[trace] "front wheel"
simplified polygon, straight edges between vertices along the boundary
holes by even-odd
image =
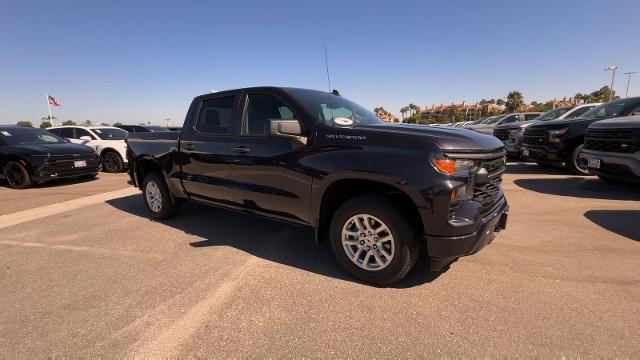
[[[566,165],[569,170],[575,174],[580,175],[593,175],[589,171],[587,167],[581,164],[579,160],[579,155],[584,145],[583,144],[576,147],[571,153],[569,157],[566,161]]]
[[[114,151],[105,151],[102,156],[102,160],[103,166],[104,171],[110,173],[115,173],[122,172],[124,168],[124,164],[122,159],[119,154]]]
[[[330,238],[332,249],[339,263],[351,274],[359,280],[379,286],[389,285],[400,280],[406,275],[416,262],[420,249],[418,236],[405,211],[389,199],[379,196],[364,195],[348,200],[338,209],[333,218],[330,227]]]
[[[26,168],[20,163],[16,161],[11,161],[6,164],[4,171],[4,175],[10,187],[16,189],[25,189],[31,187],[34,183],[29,174]]]
[[[150,212],[150,216],[155,219],[166,219],[172,217],[178,211],[178,205],[173,200],[164,179],[160,173],[151,173],[144,178],[142,190],[147,207]]]

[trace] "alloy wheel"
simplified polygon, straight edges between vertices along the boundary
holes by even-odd
[[[389,228],[380,219],[368,214],[358,214],[348,219],[343,227],[341,236],[343,248],[350,260],[359,267],[368,271],[378,271],[383,269],[389,265],[393,259],[395,250],[394,245],[394,238]]]
[[[26,180],[23,172],[19,165],[15,164],[8,164],[6,170],[6,178],[10,185],[15,186],[21,186],[25,181]]]
[[[107,152],[109,153],[104,154],[103,161],[104,166],[107,172],[114,172],[119,171],[120,167],[120,161],[119,156],[112,152]]]
[[[147,183],[145,190],[145,198],[150,209],[155,213],[159,212],[162,208],[162,195],[159,186],[155,182],[151,181]]]

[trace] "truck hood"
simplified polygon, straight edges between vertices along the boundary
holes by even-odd
[[[93,149],[86,146],[77,144],[69,143],[60,143],[58,144],[45,144],[23,145],[15,145],[11,146],[12,149],[26,154],[33,155],[58,155],[77,154],[94,153]]]
[[[633,116],[631,117],[621,117],[598,121],[595,122],[590,125],[589,128],[602,129],[640,129],[640,116]]]
[[[511,123],[500,125],[495,127],[496,130],[514,130],[522,128],[526,128],[539,122],[534,120],[529,120],[527,121],[526,121]]]
[[[597,118],[587,117],[588,118],[580,117],[579,118],[565,119],[560,119],[538,122],[530,126],[530,128],[535,129],[557,129],[567,127],[580,127],[582,126],[586,128],[589,124],[593,122],[599,120]]]
[[[455,152],[490,152],[502,148],[503,144],[500,140],[490,135],[484,134],[471,130],[463,128],[439,127],[430,127],[422,125],[404,124],[390,124],[386,125],[376,125],[358,126],[356,129],[367,132],[370,131],[391,134],[413,135],[428,138],[438,143],[443,150]]]

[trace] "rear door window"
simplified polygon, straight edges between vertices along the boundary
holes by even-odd
[[[233,133],[234,129],[233,117],[234,111],[234,106],[237,96],[229,96],[227,97],[217,98],[203,101],[195,128],[200,133],[216,135],[228,135]]]
[[[74,133],[73,128],[60,128],[59,136],[60,136],[64,138],[74,138]]]

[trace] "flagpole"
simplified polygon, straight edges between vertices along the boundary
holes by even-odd
[[[53,121],[51,109],[51,105],[49,101],[49,96],[50,95],[46,94],[46,100],[48,107],[49,117],[49,121],[52,127],[55,125]]]

